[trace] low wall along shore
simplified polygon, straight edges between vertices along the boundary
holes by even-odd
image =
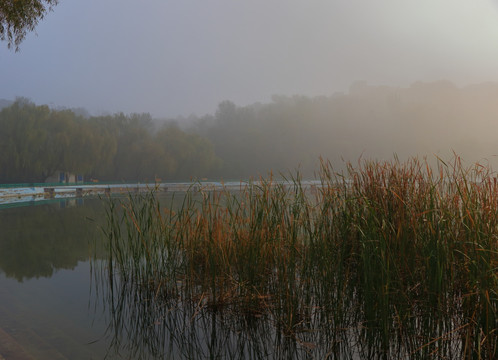
[[[225,189],[235,191],[239,190],[248,185],[248,181],[241,181],[237,182],[197,182],[145,184],[108,184],[76,185],[60,185],[48,184],[44,187],[42,183],[32,187],[22,185],[18,187],[12,186],[0,188],[0,205],[38,201],[60,198],[66,198],[91,196],[133,193],[154,190],[160,192],[185,192],[189,190],[200,191],[198,190],[209,191]],[[318,181],[305,181],[303,185],[315,186],[320,184]],[[253,184],[258,183],[256,180]],[[280,183],[276,181],[275,184]]]

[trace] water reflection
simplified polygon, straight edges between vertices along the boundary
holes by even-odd
[[[431,353],[436,352],[452,358],[461,358],[464,344],[462,323],[464,319],[452,318],[442,318],[436,314],[427,313],[426,309],[416,317],[416,309],[402,323],[382,323],[381,319],[369,323],[366,309],[353,297],[344,300],[348,308],[341,308],[342,314],[333,311],[333,305],[311,309],[307,315],[299,314],[302,318],[294,322],[294,331],[288,333],[281,314],[273,308],[266,311],[248,311],[246,306],[230,305],[223,307],[212,307],[204,297],[194,301],[173,297],[142,286],[135,287],[123,281],[105,295],[105,305],[109,316],[107,334],[112,339],[108,355],[113,356],[129,352],[133,358],[146,359],[422,359],[432,358]],[[403,304],[392,299],[393,308]]]
[[[149,359],[274,359],[329,358],[354,359],[363,358],[353,346],[352,341],[357,341],[359,334],[349,329],[334,329],[333,326],[311,328],[289,335],[284,334],[277,318],[270,313],[254,313],[242,312],[238,307],[215,308],[207,306],[201,298],[199,302],[185,301],[159,296],[153,292],[135,290],[123,284],[117,293],[109,293],[106,302],[109,307],[110,320],[108,333],[113,339],[108,354],[113,355],[128,351],[134,358]],[[320,320],[317,315],[314,323],[306,325],[317,326]]]
[[[104,208],[101,200],[85,198],[14,207],[0,209],[0,359],[38,359],[42,360],[65,359],[104,359],[109,345],[104,335],[107,322],[100,316],[95,316],[94,308],[89,308],[89,298],[96,295],[88,292],[91,287],[91,268],[88,261],[90,253],[97,258],[101,257],[100,252],[94,252],[89,245],[101,237],[99,228],[104,215]]]
[[[4,272],[6,276],[14,278],[21,282],[28,279],[42,277],[51,277],[57,269],[74,269],[79,261],[89,260],[89,245],[88,240],[98,235],[98,227],[105,212],[100,199],[91,199],[85,200],[84,207],[82,199],[72,199],[45,204],[4,209],[0,210],[0,270]]]
[[[112,208],[123,209],[113,203],[108,214],[116,220],[108,220],[114,230],[108,232],[109,258],[95,262],[99,298],[103,301],[108,319],[107,335],[112,339],[108,355],[131,354],[133,358],[149,359],[262,359],[421,359],[432,358],[435,354],[444,358],[462,358],[467,350],[471,313],[464,308],[465,299],[458,293],[441,293],[433,299],[427,299],[427,294],[397,278],[400,287],[385,291],[383,287],[367,286],[352,280],[361,275],[354,263],[344,263],[340,271],[332,271],[331,260],[335,256],[322,256],[323,249],[310,249],[306,256],[315,260],[306,267],[296,258],[299,270],[288,271],[277,284],[277,272],[271,269],[265,273],[268,288],[272,290],[255,296],[224,292],[224,283],[213,277],[213,287],[207,288],[194,275],[187,277],[181,267],[196,266],[187,262],[184,248],[172,246],[176,237],[189,239],[190,233],[182,233],[185,223],[154,222],[154,215],[159,208],[159,203],[130,199],[134,207],[126,207],[126,216]],[[199,222],[185,209],[178,212],[186,222],[198,226]],[[173,211],[160,212],[165,220]],[[239,281],[233,277],[226,281]]]

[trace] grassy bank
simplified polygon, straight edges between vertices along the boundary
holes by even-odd
[[[214,313],[217,323],[238,320],[238,330],[226,335],[227,339],[249,330],[239,324],[247,324],[247,318],[265,324],[275,359],[279,357],[283,342],[291,342],[298,352],[292,356],[343,358],[459,358],[492,359],[498,356],[497,312],[498,306],[498,183],[490,169],[477,164],[466,169],[457,157],[450,165],[440,161],[436,169],[416,159],[405,162],[364,162],[342,174],[335,174],[331,166],[324,162],[318,175],[321,184],[307,186],[297,174],[286,183],[277,183],[269,179],[247,186],[239,192],[219,191],[213,192],[189,191],[178,204],[164,207],[153,193],[134,196],[123,202],[110,201],[105,236],[108,258],[97,273],[112,314],[112,328],[117,332],[132,328],[134,342],[144,342],[152,353],[170,345],[150,340],[161,334],[185,331],[185,322],[180,328],[177,316],[171,318],[174,311],[194,321]],[[252,339],[253,346],[263,346],[259,337],[244,335]],[[173,341],[178,351],[183,351],[181,341]]]

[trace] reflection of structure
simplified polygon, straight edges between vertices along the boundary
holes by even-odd
[[[59,208],[69,208],[73,207],[82,206],[84,205],[84,199],[80,197],[76,197],[78,198],[72,198],[62,199],[57,203]]]
[[[48,177],[45,181],[47,183],[79,183],[83,182],[83,176],[81,175],[77,175],[67,172],[58,170],[52,176]]]

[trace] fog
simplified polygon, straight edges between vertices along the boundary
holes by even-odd
[[[239,180],[267,176],[271,170],[275,176],[294,174],[297,169],[307,178],[313,177],[319,168],[320,157],[330,161],[335,171],[343,171],[349,162],[364,160],[392,161],[395,157],[403,161],[416,156],[434,166],[439,159],[451,164],[455,154],[462,157],[466,166],[476,162],[498,169],[496,142],[498,110],[498,81],[459,87],[448,81],[414,83],[408,87],[377,86],[362,82],[353,83],[348,92],[329,96],[273,96],[269,102],[240,106],[230,101],[221,102],[214,113],[208,115],[170,118],[166,121],[152,118],[149,113],[82,117],[79,111],[53,110],[22,99],[0,110],[0,142],[3,150],[0,154],[0,183],[45,182],[61,170],[82,175],[85,180],[97,179],[108,181],[141,181],[207,179]]]
[[[155,160],[132,172],[119,174],[123,180],[160,177],[187,178],[191,169],[198,169],[195,176],[245,177],[273,170],[284,171],[300,166],[309,173],[316,168],[319,156],[330,158],[337,164],[344,159],[354,161],[360,158],[391,159],[394,154],[400,157],[435,155],[448,159],[454,151],[470,162],[480,160],[495,162],[498,107],[498,7],[496,1],[441,0],[309,1],[287,0],[234,2],[229,0],[195,1],[63,0],[22,43],[20,52],[9,51],[5,43],[0,46],[0,99],[13,100],[19,95],[56,109],[77,108],[76,114],[95,115],[86,125],[72,115],[62,114],[65,126],[76,135],[78,126],[86,129],[95,154],[108,136],[116,148],[99,167],[84,159],[87,174],[112,179],[116,174],[101,169],[122,169],[119,158],[140,159],[145,156]],[[124,146],[131,141],[97,131],[106,118],[113,123],[114,129],[126,129],[142,136],[133,151]],[[2,122],[13,124],[27,112],[51,117],[45,108],[5,111]],[[146,126],[136,119],[170,119],[160,135],[149,134]],[[38,164],[38,173],[29,177],[44,180],[47,164]],[[174,152],[160,141],[182,138]],[[18,169],[6,181],[19,181],[28,170]],[[77,161],[66,159],[64,163],[78,171]],[[201,167],[196,154],[208,154]],[[4,150],[5,164],[14,158]],[[4,128],[3,138],[11,137]],[[147,114],[128,117],[124,114]]]
[[[193,129],[210,140],[214,145],[216,154],[222,157],[225,173],[235,176],[263,173],[269,169],[284,171],[299,169],[309,177],[318,168],[320,157],[330,160],[336,170],[343,170],[348,162],[356,163],[360,160],[392,161],[395,157],[403,161],[415,156],[433,166],[441,159],[451,165],[457,155],[467,167],[475,162],[496,169],[498,164],[497,138],[498,100],[498,83],[483,83],[460,87],[448,81],[416,82],[407,87],[374,86],[364,82],[354,83],[347,93],[314,97],[294,96],[290,97],[276,96],[268,103],[238,107],[229,102],[221,103],[214,117],[208,116],[198,119]]]
[[[353,82],[363,80],[375,85],[408,86],[414,82],[447,79],[460,86],[475,83],[498,80],[498,14],[495,1],[441,0],[411,1],[407,0],[345,1],[322,0],[184,1],[151,0],[143,2],[128,0],[87,1],[63,0],[38,26],[35,33],[29,34],[18,54],[0,46],[0,98],[12,100],[17,96],[27,97],[36,102],[68,107],[86,107],[92,114],[123,112],[149,112],[156,117],[213,113],[220,101],[230,100],[239,105],[270,101],[271,95],[331,95],[338,91],[347,91]]]

